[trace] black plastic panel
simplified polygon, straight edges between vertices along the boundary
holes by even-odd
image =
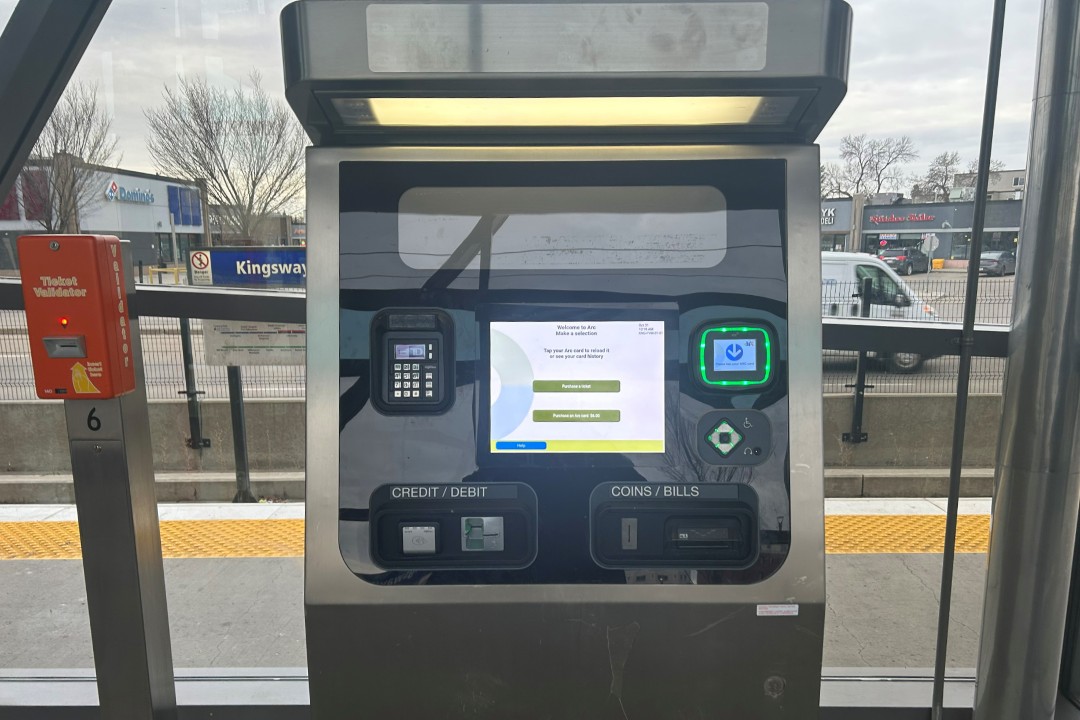
[[[636,484],[606,483],[595,487],[590,498],[591,544],[593,557],[600,566],[610,568],[631,568],[638,567],[740,569],[752,565],[758,554],[757,527],[758,503],[756,493],[748,486],[734,483],[721,485],[679,484]]]
[[[441,310],[430,308],[385,309],[374,317],[371,327],[371,346],[374,350],[371,397],[376,409],[385,414],[414,415],[445,413],[453,403],[455,382],[454,325],[450,315]],[[418,350],[419,354],[408,352],[402,350]]]
[[[495,569],[520,569],[529,566],[536,557],[537,497],[529,486],[517,482],[494,485],[390,485],[377,488],[371,498],[370,530],[371,554],[374,562],[385,569],[461,570],[474,568]]]

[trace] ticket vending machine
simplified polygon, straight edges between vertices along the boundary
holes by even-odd
[[[282,17],[287,96],[316,146],[308,153],[308,435],[305,605],[313,718],[809,718],[818,708],[825,600],[820,355],[819,156],[813,143],[845,92],[851,10],[840,0],[747,2],[389,3],[309,1],[289,5]]]

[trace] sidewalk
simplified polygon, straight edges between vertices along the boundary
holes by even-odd
[[[825,495],[829,498],[914,498],[943,497],[948,495],[948,469],[942,468],[825,468]],[[156,474],[158,502],[230,502],[236,492],[236,481],[233,473],[213,472],[172,472]],[[53,503],[68,504],[75,502],[71,475],[0,474],[0,505]],[[302,501],[305,496],[304,473],[300,471],[251,473],[251,486],[255,497],[274,501]],[[991,497],[993,490],[993,468],[965,468],[961,480],[961,497],[972,498]]]

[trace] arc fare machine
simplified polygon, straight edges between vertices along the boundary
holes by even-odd
[[[287,96],[314,143],[307,161],[309,227],[306,614],[312,711],[315,718],[809,718],[818,711],[825,596],[820,372],[818,148],[811,144],[845,93],[851,10],[838,0],[766,2],[474,3],[298,2],[284,8],[282,22]]]

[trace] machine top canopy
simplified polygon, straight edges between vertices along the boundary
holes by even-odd
[[[706,142],[805,143],[815,139],[846,93],[852,10],[843,0],[772,0],[753,2],[538,2],[500,1],[427,3],[354,0],[300,0],[285,7],[281,16],[286,95],[315,145],[463,144],[688,143]]]

